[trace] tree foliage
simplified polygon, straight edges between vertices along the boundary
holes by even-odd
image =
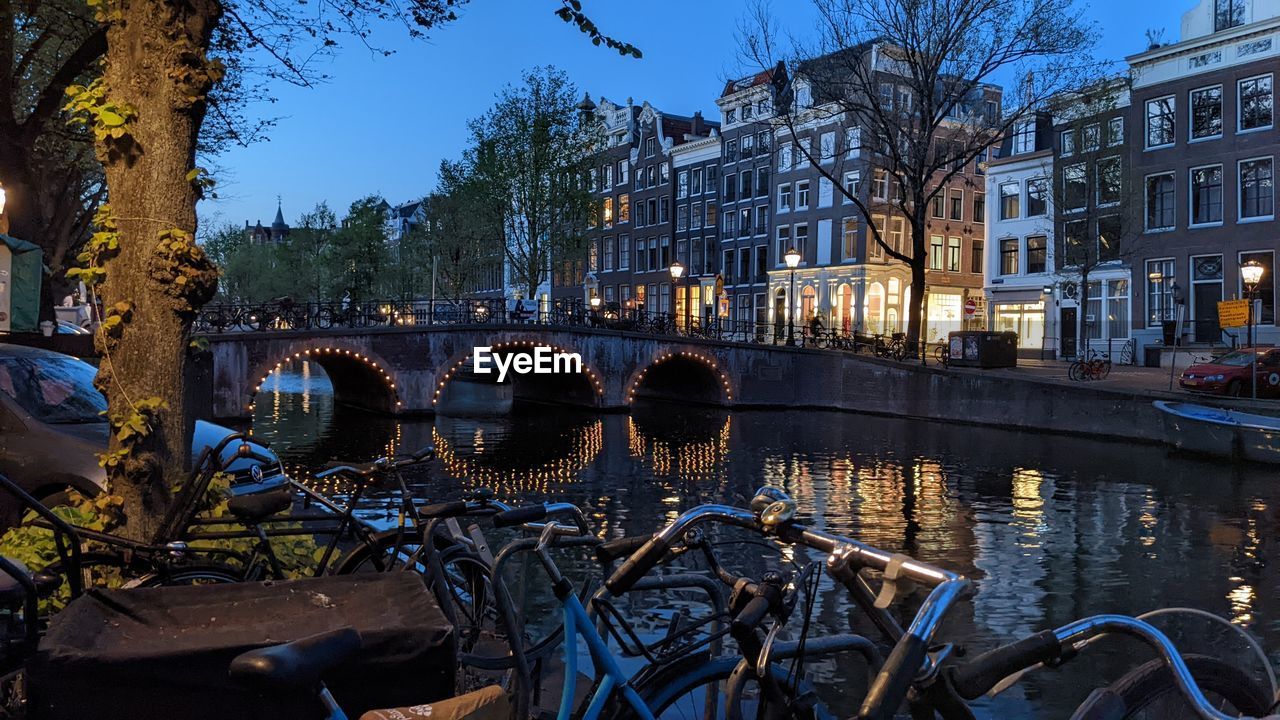
[[[426,252],[436,266],[439,297],[456,299],[480,289],[479,285],[496,266],[500,267],[503,254],[503,208],[500,200],[487,189],[483,181],[466,164],[447,161],[441,163],[437,191],[426,198],[426,215],[430,220],[422,229]]]
[[[598,207],[586,183],[594,149],[600,147],[600,123],[580,118],[578,89],[562,71],[546,66],[526,72],[521,85],[505,87],[488,113],[470,122],[472,139],[463,161],[481,188],[482,202],[496,206],[501,217],[505,251],[514,283],[529,297],[536,296],[538,286],[548,277],[553,257],[558,262],[586,256],[585,227]]]

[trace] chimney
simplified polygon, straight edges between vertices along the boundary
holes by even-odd
[[[700,110],[693,114],[691,133],[695,136],[702,136],[703,134],[704,119]]]

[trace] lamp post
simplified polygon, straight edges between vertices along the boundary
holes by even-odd
[[[795,271],[801,260],[801,255],[795,247],[791,247],[784,255],[784,260],[790,271],[790,288],[788,316],[788,331],[787,346],[796,346],[794,332],[795,294]]]
[[[673,294],[679,297],[676,291],[679,287],[679,282],[685,271],[685,266],[677,260],[670,265],[669,271],[673,281]],[[686,316],[689,305],[688,293],[686,292],[685,304],[686,308]],[[678,319],[678,312],[674,313]],[[686,317],[686,323],[688,322]]]
[[[2,185],[0,187],[0,234],[8,234],[9,230],[9,222],[8,218],[4,213],[6,198],[6,193]]]
[[[1254,324],[1255,320],[1254,309],[1257,288],[1265,272],[1264,266],[1256,260],[1249,260],[1240,266],[1241,279],[1248,295],[1248,343],[1251,355],[1250,365],[1251,373],[1251,397],[1256,399],[1257,395],[1256,381],[1257,377],[1257,354],[1254,348]]]

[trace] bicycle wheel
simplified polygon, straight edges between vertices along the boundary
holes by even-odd
[[[1078,707],[1071,720],[1190,720],[1200,717],[1178,689],[1171,671],[1162,660],[1156,659],[1136,668],[1107,687],[1096,690]],[[1231,716],[1261,717],[1267,713],[1272,703],[1269,690],[1260,686],[1252,676],[1231,664],[1204,655],[1187,655],[1183,658],[1205,697],[1219,710]]]
[[[228,566],[211,565],[175,568],[151,574],[125,584],[126,588],[145,588],[225,584],[245,581],[242,573]]]
[[[428,571],[425,561],[416,557],[421,546],[421,529],[408,528],[402,532],[392,530],[377,534],[370,543],[362,543],[345,556],[331,573],[335,575],[388,572],[394,570],[410,569],[425,576]],[[445,538],[437,536],[436,541],[438,550],[451,545]],[[413,568],[407,567],[412,563]]]
[[[761,715],[759,686],[754,683],[743,691],[740,712],[732,713],[725,705],[728,681],[741,659],[729,657],[710,660],[704,655],[683,658],[660,668],[634,684],[637,693],[655,717],[664,720],[723,720],[734,715],[744,718],[754,718]],[[801,681],[797,690],[789,686],[785,670],[774,665],[771,669],[775,678],[791,700],[796,701],[794,709],[770,709],[770,717],[787,717],[827,720],[834,717],[824,704],[812,697],[812,689],[807,682]],[[623,699],[616,698],[611,716],[615,720],[633,720],[639,716]]]
[[[1105,361],[1099,361],[1096,375],[1097,379],[1105,379],[1109,374],[1113,364],[1108,360]]]
[[[1068,374],[1069,379],[1073,381],[1081,381],[1085,379],[1084,365],[1078,360],[1071,363],[1069,367]]]

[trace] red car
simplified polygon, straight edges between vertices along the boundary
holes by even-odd
[[[1240,348],[1215,358],[1209,362],[1192,365],[1181,374],[1179,385],[1189,391],[1236,397],[1249,397],[1252,392],[1250,373],[1251,360],[1256,369],[1257,397],[1280,397],[1280,348]]]

